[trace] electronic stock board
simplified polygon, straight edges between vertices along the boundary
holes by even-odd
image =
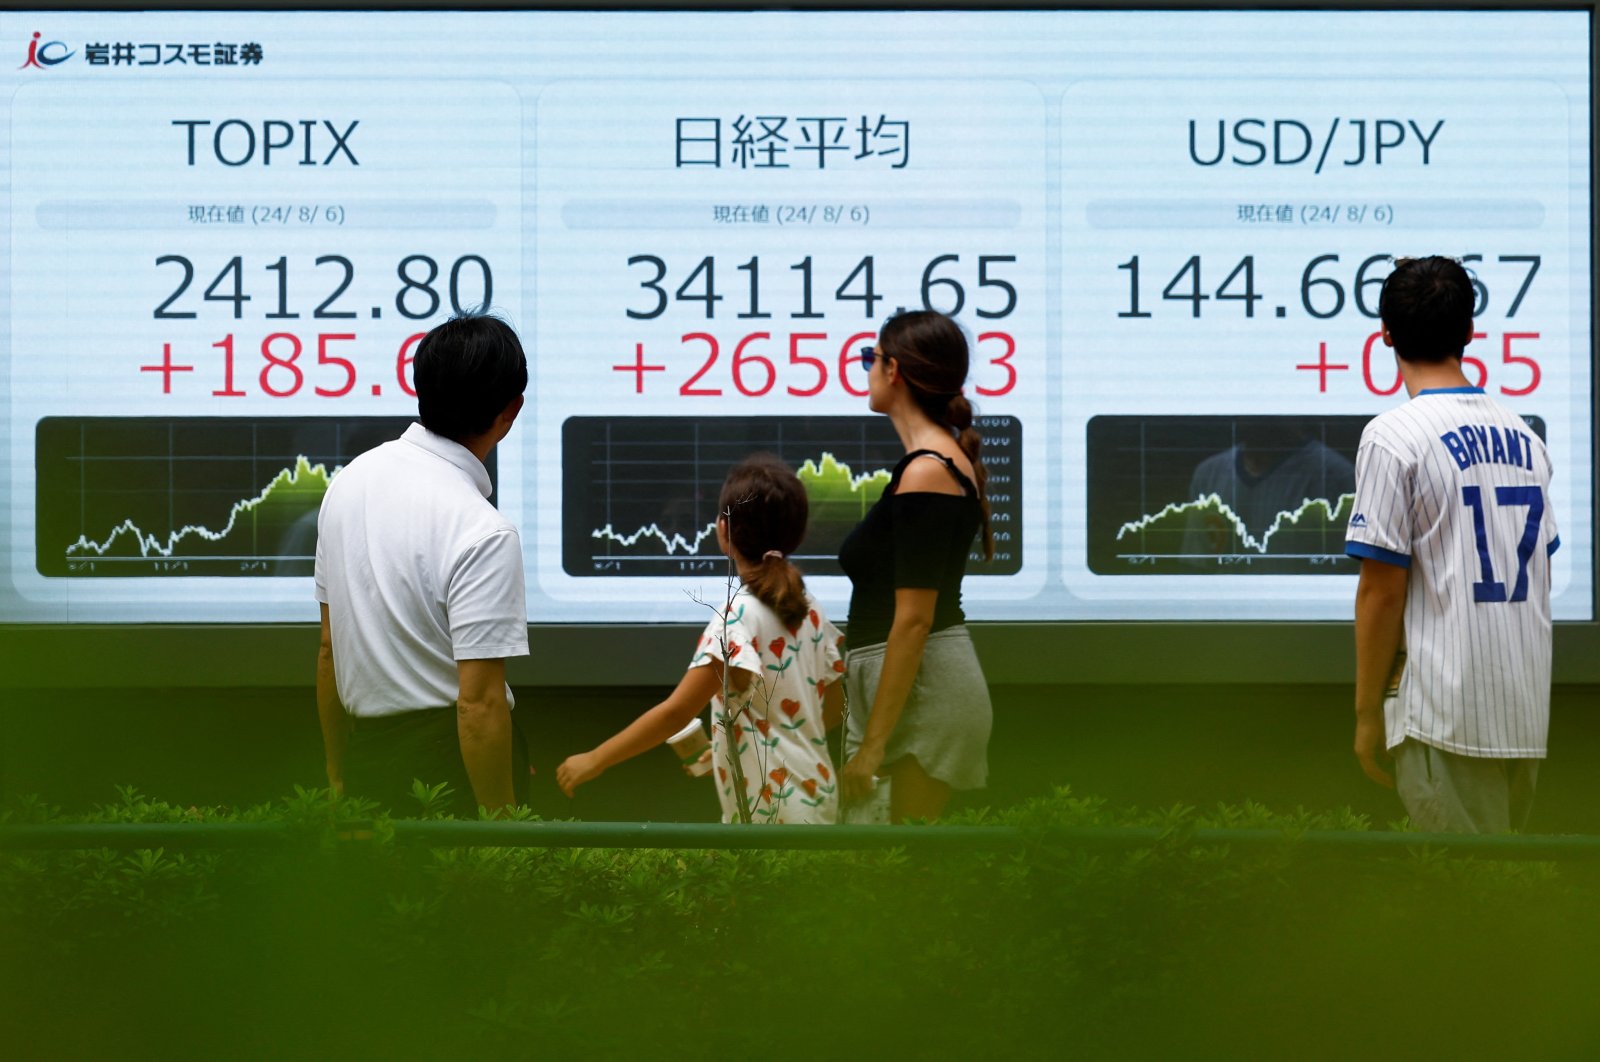
[[[868,412],[858,353],[892,312],[926,306],[951,313],[968,333],[997,534],[995,560],[971,566],[965,604],[975,620],[1347,620],[1356,571],[1342,547],[1361,425],[1406,398],[1376,322],[1377,293],[1395,255],[1447,253],[1469,264],[1479,301],[1466,372],[1545,436],[1557,473],[1553,495],[1563,543],[1552,577],[1557,619],[1593,619],[1592,17],[1590,11],[558,12],[7,12],[1,15],[7,277],[0,305],[1,622],[27,624],[314,622],[310,575],[320,494],[348,459],[400,432],[416,412],[408,368],[419,336],[450,314],[486,306],[518,330],[531,362],[527,410],[492,462],[497,504],[521,528],[532,624],[695,622],[726,570],[710,530],[725,469],[754,448],[791,461],[812,495],[813,523],[799,559],[816,594],[842,617],[849,591],[835,560],[839,540],[880,491],[901,449],[887,421]]]

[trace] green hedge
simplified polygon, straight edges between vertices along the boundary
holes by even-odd
[[[0,1037],[8,1058],[479,1058],[723,1055],[731,1057],[1331,1058],[1412,1053],[1419,1057],[1579,1058],[1600,1056],[1600,881],[1587,866],[1470,861],[1424,852],[1389,858],[1320,858],[1296,847],[1247,852],[1174,841],[1127,853],[1092,855],[1039,841],[1012,853],[617,851],[588,849],[411,849],[389,843],[382,820],[372,843],[335,842],[335,812],[325,792],[303,791],[275,806],[241,810],[177,808],[125,790],[90,821],[284,821],[306,830],[306,844],[274,850],[0,853]],[[1258,806],[1121,812],[1063,791],[1005,812],[959,819],[1022,826],[1215,826],[1308,830],[1368,828],[1349,813],[1275,813]],[[21,803],[0,822],[67,821],[39,803]]]

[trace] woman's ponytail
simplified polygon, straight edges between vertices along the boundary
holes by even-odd
[[[971,463],[982,517],[981,532],[985,559],[992,560],[994,555],[993,534],[991,523],[991,506],[986,494],[987,471],[981,459],[982,436],[974,426],[974,410],[964,394],[956,393],[949,398],[946,408],[944,422],[955,432],[958,444]]]

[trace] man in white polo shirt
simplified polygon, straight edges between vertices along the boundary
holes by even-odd
[[[1530,811],[1539,763],[1546,754],[1551,674],[1550,556],[1559,544],[1549,494],[1552,469],[1544,444],[1522,419],[1470,383],[1462,371],[1462,351],[1471,338],[1474,290],[1464,267],[1453,259],[1435,257],[1397,262],[1379,297],[1384,342],[1393,347],[1411,401],[1370,421],[1358,449],[1355,507],[1347,529],[1347,552],[1362,563],[1356,602],[1356,754],[1366,774],[1382,784],[1395,785],[1414,826],[1426,831],[1499,832],[1523,827]],[[1406,657],[1396,697],[1384,698],[1402,639]],[[1394,755],[1394,780],[1377,761],[1384,749]]]
[[[507,434],[521,409],[528,377],[524,351],[512,330],[497,318],[462,316],[432,329],[420,343],[412,366],[420,420],[397,439],[360,455],[333,478],[319,513],[314,590],[321,605],[321,641],[317,669],[317,703],[324,738],[328,782],[337,791],[375,799],[397,812],[416,811],[411,780],[450,783],[456,813],[475,815],[478,805],[494,810],[523,799],[527,775],[525,748],[512,718],[513,697],[505,679],[505,658],[528,654],[522,550],[517,530],[489,501],[492,489],[484,460]]]

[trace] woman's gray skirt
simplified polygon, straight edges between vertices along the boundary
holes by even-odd
[[[884,769],[906,756],[914,756],[925,773],[955,789],[978,789],[987,783],[987,747],[992,725],[992,708],[988,687],[966,628],[959,625],[928,635],[912,690],[887,746]],[[847,655],[847,758],[859,748],[883,667],[885,644],[850,649]]]

